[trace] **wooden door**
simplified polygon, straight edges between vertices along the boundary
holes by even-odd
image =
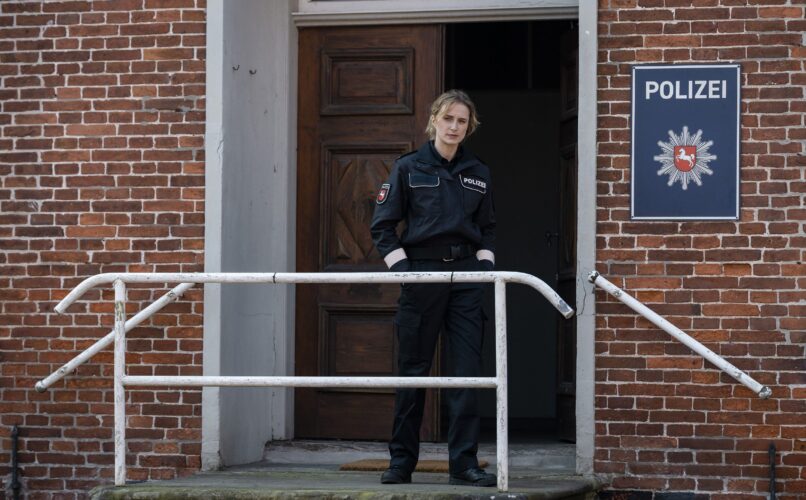
[[[438,25],[423,26],[308,28],[299,31],[299,88],[298,137],[297,272],[383,271],[387,269],[373,245],[369,231],[377,190],[389,173],[396,157],[419,146],[427,138],[424,132],[430,104],[442,89],[442,27]],[[397,306],[400,285],[298,285],[296,289],[296,374],[314,376],[372,376],[391,375],[395,372],[396,350],[392,320]],[[295,393],[295,434],[297,438],[385,439],[391,436],[394,389],[297,389]],[[430,397],[423,425],[423,439],[434,440],[438,430],[435,398]]]
[[[558,260],[557,291],[568,304],[575,304],[576,279],[577,187],[577,120],[578,30],[574,29],[563,36],[561,47],[563,57],[561,83],[562,109],[560,141],[560,214]],[[567,320],[560,318],[557,324],[558,367],[557,374],[557,409],[559,438],[575,442],[575,387],[576,365],[576,322],[574,317]]]

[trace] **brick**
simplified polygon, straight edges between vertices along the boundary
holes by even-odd
[[[139,212],[142,208],[142,202],[138,201],[93,201],[91,206],[93,211],[106,212],[130,212],[134,213]]]
[[[115,125],[85,125],[75,124],[67,126],[66,131],[67,135],[90,136],[115,135]]]
[[[161,48],[157,49],[143,49],[143,59],[148,60],[182,60],[194,58],[194,53],[193,49],[177,48]]]

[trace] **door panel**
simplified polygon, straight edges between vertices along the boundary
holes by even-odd
[[[379,115],[398,114],[413,115],[413,83],[414,51],[412,47],[394,48],[326,49],[322,51],[321,115],[353,115],[362,114]]]
[[[369,225],[373,214],[377,189],[388,175],[396,158],[426,140],[424,129],[430,105],[441,89],[442,67],[442,26],[365,27],[300,29],[299,37],[298,197],[297,216],[297,272],[385,271],[386,267],[370,240]],[[378,376],[394,374],[396,350],[392,320],[397,306],[399,285],[353,284],[345,285],[296,285],[296,375]],[[393,389],[310,389],[295,390],[295,433],[297,438],[389,439],[392,430]],[[437,439],[437,400],[429,395],[423,427],[423,440]]]
[[[383,261],[375,249],[368,229],[373,215],[375,205],[374,194],[388,176],[395,158],[410,147],[410,143],[389,143],[370,145],[331,144],[323,146],[324,168],[322,182],[322,232],[320,236],[323,243],[322,260],[320,267],[323,271],[340,272],[347,270],[345,266],[383,265]]]

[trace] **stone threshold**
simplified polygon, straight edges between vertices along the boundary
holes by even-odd
[[[89,495],[93,500],[124,499],[268,499],[372,499],[397,500],[421,499],[436,500],[460,498],[465,499],[535,499],[548,500],[559,499],[592,500],[603,484],[595,478],[560,474],[535,474],[529,470],[513,469],[510,475],[510,492],[500,493],[495,487],[485,488],[448,485],[448,474],[414,473],[411,485],[383,485],[379,483],[380,472],[346,472],[338,470],[338,466],[299,464],[274,465],[261,463],[235,467],[221,471],[201,472],[188,477],[162,481],[152,481],[118,487],[110,486],[97,487]]]
[[[200,472],[188,477],[128,484],[122,487],[102,486],[95,488],[90,495],[92,499],[189,499],[193,498],[238,499],[380,499],[397,500],[420,499],[565,499],[592,500],[603,484],[599,478],[575,475],[575,445],[549,440],[510,444],[510,492],[502,493],[495,488],[449,486],[447,474],[414,472],[412,485],[380,485],[380,472],[350,472],[338,470],[341,464],[362,459],[388,459],[386,443],[375,442],[294,440],[269,442],[261,462],[230,467],[217,471]],[[443,443],[421,443],[421,460],[447,459],[447,446]],[[488,472],[496,472],[495,443],[481,443],[478,457],[489,462]]]

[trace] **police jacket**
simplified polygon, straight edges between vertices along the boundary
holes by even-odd
[[[468,244],[483,252],[476,253],[478,257],[494,260],[495,238],[495,222],[490,171],[488,167],[476,157],[460,146],[455,156],[450,162],[441,157],[434,146],[431,140],[417,150],[399,157],[395,162],[388,180],[382,185],[377,197],[375,210],[371,225],[372,238],[380,254],[389,266],[405,257],[405,248]],[[407,223],[399,238],[395,228],[401,220]]]

